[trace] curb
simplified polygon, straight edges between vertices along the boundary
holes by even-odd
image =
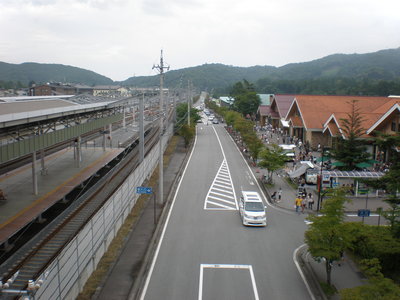
[[[297,253],[296,258],[299,263],[299,265],[302,270],[308,284],[311,290],[315,300],[328,300],[319,283],[319,281],[309,261],[308,260],[308,252],[307,250],[308,248],[305,243],[299,250]]]

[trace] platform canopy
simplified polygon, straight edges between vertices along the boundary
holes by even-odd
[[[386,174],[382,172],[357,171],[340,171],[336,170],[334,171],[322,171],[323,176],[335,177],[339,177],[346,178],[344,177],[351,178],[379,178]]]

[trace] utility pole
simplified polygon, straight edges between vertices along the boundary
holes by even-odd
[[[190,117],[191,101],[191,93],[190,86],[190,82],[188,79],[188,126],[190,126]]]
[[[164,114],[163,93],[163,88],[164,70],[169,70],[169,66],[164,66],[163,57],[163,52],[161,49],[160,64],[158,65],[153,65],[153,69],[159,70],[160,76],[160,130],[160,134],[159,141],[160,145],[159,150],[160,154],[159,161],[159,204],[163,204],[163,144],[162,146],[163,130],[164,125],[163,122]]]

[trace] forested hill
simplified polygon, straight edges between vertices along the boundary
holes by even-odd
[[[307,81],[319,81],[328,83],[332,83],[337,79],[347,78],[356,81],[375,82],[376,80],[395,81],[400,81],[400,48],[395,49],[383,50],[377,52],[364,54],[336,54],[308,62],[290,64],[280,67],[264,66],[242,67],[229,66],[221,64],[207,64],[195,67],[169,71],[165,76],[165,85],[171,88],[187,86],[187,81],[191,80],[195,86],[202,90],[206,90],[210,91],[215,90],[225,91],[236,82],[246,79],[247,81],[256,83],[257,88],[263,89],[272,83],[274,87],[278,84],[282,85],[289,81],[297,86],[303,84]],[[146,77],[132,77],[123,82],[124,84],[143,87],[146,86],[155,86],[159,84],[159,76],[148,76]],[[285,91],[285,88],[275,88],[273,92],[299,92],[290,87]]]
[[[205,64],[200,66],[168,71],[165,75],[165,86],[169,88],[187,87],[189,80],[199,90],[213,91],[217,93],[226,93],[233,84],[244,79],[254,84],[258,92],[273,93],[304,93],[381,95],[392,94],[400,94],[400,48],[364,54],[336,54],[308,62],[289,64],[281,67],[265,66],[239,67],[217,64]],[[115,84],[138,87],[153,87],[159,85],[159,76],[133,77],[121,82],[113,82],[111,79],[91,71],[75,67],[57,64],[44,64],[34,63],[12,64],[0,62],[0,83],[19,82],[26,86],[31,81],[38,83],[43,83],[52,81],[85,84],[91,86],[96,85]]]
[[[26,86],[32,81],[39,83],[44,83],[52,81],[57,82],[61,82],[81,84],[85,84],[90,86],[97,85],[101,85],[114,84],[111,79],[91,71],[76,67],[59,64],[26,63],[18,64],[11,64],[3,62],[0,62],[0,81],[7,82],[19,82]]]

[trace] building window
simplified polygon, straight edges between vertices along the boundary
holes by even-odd
[[[391,124],[391,131],[396,131],[396,122],[393,121]]]

